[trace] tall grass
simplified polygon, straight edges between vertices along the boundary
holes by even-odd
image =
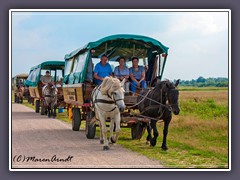
[[[190,99],[191,100],[182,100],[180,105],[181,107],[181,114],[184,115],[195,115],[195,116],[205,120],[217,118],[228,118],[228,105],[219,105],[215,103],[214,99],[199,100],[195,99],[194,100]]]
[[[120,144],[152,159],[159,160],[159,162],[169,168],[228,168],[228,132],[228,94],[226,90],[221,93],[216,93],[216,91],[196,91],[193,93],[188,91],[180,92],[180,106],[181,110],[180,115],[176,116],[174,115],[169,127],[168,140],[167,139],[169,150],[167,151],[162,151],[161,148],[162,139],[163,123],[158,123],[159,137],[156,147],[150,147],[145,144],[146,134],[148,133],[145,133],[141,140],[131,140],[130,131],[123,128],[119,142]],[[218,102],[220,98],[222,102]]]

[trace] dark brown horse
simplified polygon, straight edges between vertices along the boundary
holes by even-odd
[[[176,88],[179,82],[179,80],[177,80],[175,84],[169,81],[170,80],[163,81],[157,80],[155,86],[152,90],[146,90],[142,91],[138,97],[138,104],[139,102],[138,108],[140,111],[142,115],[147,116],[152,118],[148,124],[143,122],[143,126],[147,127],[148,134],[147,139],[146,139],[148,143],[150,141],[151,146],[155,146],[156,144],[157,139],[158,135],[158,132],[156,124],[158,120],[164,120],[163,139],[162,146],[161,146],[163,150],[167,150],[168,149],[167,144],[167,139],[168,129],[170,122],[172,118],[172,112],[176,115],[178,115],[180,111],[178,103],[179,92],[177,88]],[[151,133],[152,132],[153,129],[153,138]]]

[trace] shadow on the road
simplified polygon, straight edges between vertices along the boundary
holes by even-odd
[[[40,113],[30,112],[12,112],[12,118],[14,118],[14,120],[19,120],[34,119],[44,119],[48,118],[47,115],[41,115]]]

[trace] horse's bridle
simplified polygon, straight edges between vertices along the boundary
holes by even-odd
[[[172,104],[168,105],[168,110],[172,112],[173,108],[173,106],[178,106],[178,103],[174,104]],[[166,97],[168,97],[168,91],[177,91],[177,89],[169,89],[166,93]]]
[[[95,98],[94,103],[98,103],[111,104],[115,104],[115,107],[109,111],[103,110],[103,111],[107,112],[111,112],[115,110],[117,105],[117,103],[116,105],[117,101],[123,100],[125,99],[115,99],[115,92],[112,92],[110,96],[107,92],[107,96],[111,99],[114,99],[112,100],[98,99],[97,100],[97,96],[100,91],[100,86],[96,89],[98,89],[98,91],[96,95],[95,94]]]
[[[44,95],[43,93],[43,97],[56,97],[57,95],[58,94],[50,95],[51,94]],[[48,88],[55,88],[53,85],[49,84],[45,87]]]

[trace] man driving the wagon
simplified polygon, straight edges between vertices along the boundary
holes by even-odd
[[[54,83],[53,82],[52,75],[51,77],[49,70],[48,72],[47,70],[45,75],[41,77],[41,82],[42,82],[44,86],[43,89],[45,89],[47,85]]]

